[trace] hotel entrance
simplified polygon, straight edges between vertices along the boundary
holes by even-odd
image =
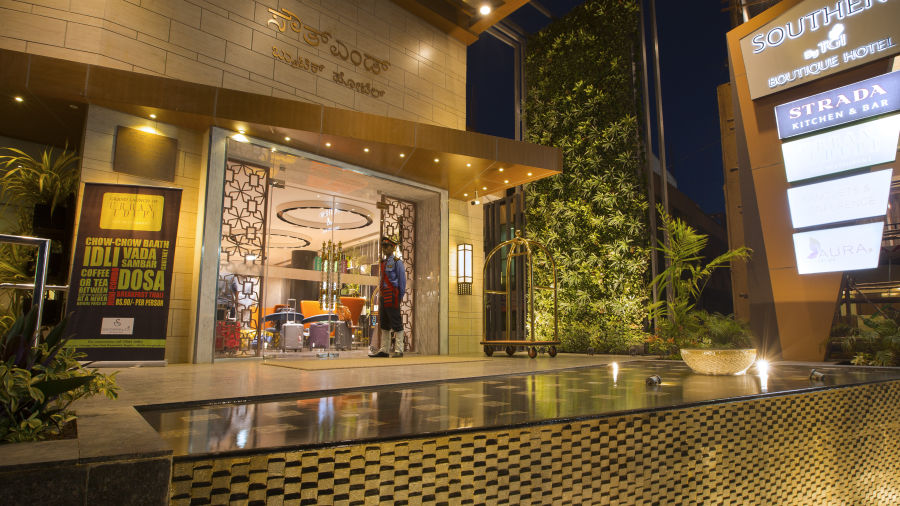
[[[429,304],[428,298],[438,299],[437,289],[420,293],[420,273],[439,271],[437,250],[429,253],[420,236],[430,237],[426,229],[439,230],[440,192],[382,176],[378,177],[363,168],[351,166],[285,147],[251,140],[238,134],[226,139],[216,300],[214,355],[217,359],[262,357],[267,358],[334,358],[366,356],[371,345],[378,345],[380,239],[388,236],[399,243],[395,256],[403,259],[407,280],[407,291],[401,302],[406,352],[421,352],[431,347],[437,350],[437,319],[417,318],[417,303]],[[436,284],[435,276],[427,275],[425,283]]]

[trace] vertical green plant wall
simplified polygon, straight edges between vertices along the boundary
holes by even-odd
[[[648,246],[647,205],[639,121],[639,67],[640,50],[639,9],[635,0],[588,0],[563,18],[559,19],[528,41],[526,68],[526,125],[528,142],[559,147],[564,155],[564,173],[527,185],[527,237],[543,242],[555,255],[559,278],[559,332],[564,351],[583,351],[592,346],[597,352],[622,352],[643,342],[643,322],[647,313],[650,252]],[[535,303],[540,323],[538,333],[546,335],[553,303],[543,295]]]

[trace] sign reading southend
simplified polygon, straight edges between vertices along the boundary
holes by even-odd
[[[739,40],[747,74],[751,98],[755,99],[802,84],[810,82],[818,78],[900,53],[900,0],[807,0],[792,7],[763,27]]]
[[[868,79],[863,81],[777,106],[775,109],[779,138],[783,139],[867,118],[900,110],[900,70]]]
[[[877,268],[884,222],[873,223],[799,233],[793,235],[798,270],[798,274],[807,274]]]

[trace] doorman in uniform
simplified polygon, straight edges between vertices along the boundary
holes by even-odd
[[[375,357],[403,357],[404,334],[400,303],[404,295],[406,286],[406,275],[404,262],[394,253],[398,242],[390,238],[384,237],[381,242],[381,248],[384,257],[380,265],[380,305],[379,309],[380,329],[380,348],[377,352],[369,355]],[[392,354],[391,345],[391,331],[394,331],[394,349]]]

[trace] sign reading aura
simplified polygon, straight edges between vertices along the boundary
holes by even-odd
[[[876,60],[900,53],[900,0],[808,0],[794,6],[758,30],[740,40],[741,48],[749,85],[751,98],[755,99]]]
[[[85,183],[68,298],[69,328],[74,334],[68,345],[87,353],[88,360],[120,361],[147,361],[164,359],[176,237],[182,189],[124,185]]]

